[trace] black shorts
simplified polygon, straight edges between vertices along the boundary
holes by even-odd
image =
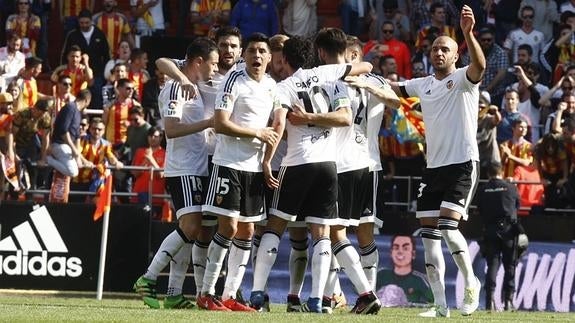
[[[280,168],[279,175],[280,186],[275,191],[269,212],[288,221],[304,221],[307,223],[311,223],[331,225],[337,224],[337,203],[338,191],[336,166],[335,162],[322,162],[318,163],[312,163],[294,166],[283,166]]]
[[[202,209],[204,214],[208,214],[232,217],[237,218],[241,222],[257,222],[265,219],[264,200],[264,177],[262,172],[250,172],[238,170],[214,164],[207,193],[206,201]]]
[[[170,194],[176,213],[177,218],[185,214],[192,213],[201,213],[203,205],[205,201],[205,189],[207,185],[207,177],[203,176],[187,175],[172,177],[165,177],[166,189]]]
[[[368,196],[371,186],[371,179],[368,166],[366,168],[339,173],[338,174],[338,218],[340,222],[338,224],[346,226],[358,226],[360,222],[360,219],[368,204],[368,200],[373,199]]]
[[[469,161],[464,163],[448,165],[436,168],[428,168],[424,170],[421,183],[419,188],[416,218],[431,217],[439,217],[439,212],[440,208],[446,208],[457,212],[461,215],[463,220],[467,220],[467,210],[470,203],[476,190],[479,177],[479,163],[474,161]]]

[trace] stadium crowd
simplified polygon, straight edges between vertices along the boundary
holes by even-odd
[[[258,104],[284,102],[274,97],[277,83],[311,66],[303,38],[315,41],[321,61],[341,67],[314,75],[330,85],[343,76],[365,74],[361,62],[371,62],[374,85],[352,78],[348,82],[358,88],[360,108],[378,99],[387,106],[376,129],[366,124],[366,138],[375,130],[375,140],[365,140],[378,157],[360,166],[384,173],[378,196],[382,204],[394,194],[408,195],[406,183],[397,176],[422,177],[426,164],[425,126],[419,97],[398,98],[389,86],[435,74],[432,47],[438,37],[448,36],[458,44],[457,66],[468,66],[475,60],[462,21],[462,8],[471,7],[474,17],[473,34],[487,62],[479,84],[477,141],[481,171],[496,163],[502,163],[504,177],[527,182],[520,191],[523,206],[540,205],[552,208],[574,208],[575,197],[575,1],[342,0],[338,2],[340,28],[347,34],[344,59],[331,43],[337,36],[318,33],[323,26],[316,7],[323,1],[303,0],[172,1],[162,0],[102,0],[100,5],[91,0],[49,1],[16,0],[3,2],[0,13],[5,29],[5,46],[0,49],[0,146],[4,176],[0,176],[0,199],[27,199],[28,190],[50,189],[59,174],[71,178],[69,190],[95,192],[102,182],[103,166],[113,166],[116,192],[133,192],[131,198],[117,197],[118,203],[148,203],[152,194],[190,195],[190,201],[174,202],[176,216],[191,215],[160,247],[175,252],[157,255],[145,274],[134,285],[148,306],[158,307],[155,291],[155,276],[179,253],[191,252],[195,271],[206,271],[196,281],[199,307],[211,309],[251,310],[234,299],[244,271],[229,267],[224,300],[213,298],[214,283],[229,248],[229,263],[245,264],[251,258],[264,258],[260,243],[270,251],[286,225],[274,220],[265,230],[253,228],[263,206],[241,195],[243,220],[228,214],[233,221],[219,222],[217,233],[202,231],[200,200],[208,205],[208,213],[221,216],[222,208],[235,208],[234,201],[221,200],[223,183],[208,181],[208,155],[213,157],[218,171],[247,180],[246,174],[229,171],[239,164],[242,171],[259,172],[272,188],[296,180],[294,168],[311,161],[290,156],[286,173],[273,163],[273,152],[285,143],[276,132],[292,124],[337,127],[363,124],[358,112],[349,123],[342,114],[323,120],[306,120],[307,103],[316,102],[318,92],[302,99],[305,110],[277,117],[270,109],[258,131],[248,132],[239,128],[243,120],[227,110],[237,102],[248,105],[256,103],[230,80],[232,74],[243,87],[255,86],[241,77],[256,75],[270,82],[257,85],[272,96],[261,100]],[[347,221],[363,232],[358,254],[340,228],[326,242],[319,220],[312,232],[314,243],[313,266],[327,266],[314,258],[326,248],[336,254],[314,289],[314,298],[300,305],[301,284],[290,282],[289,308],[327,312],[324,295],[336,294],[333,287],[322,293],[329,274],[345,266],[360,296],[354,312],[361,314],[379,310],[375,295],[373,227],[377,217],[373,206],[370,220]],[[197,38],[182,61],[164,57],[149,65],[147,52],[140,48],[143,38],[167,36]],[[65,32],[61,52],[59,62],[48,61],[48,47],[51,39],[48,15],[57,9]],[[286,221],[297,210],[287,207],[297,201],[270,195],[271,213]],[[191,302],[181,297],[181,276],[170,274],[170,307],[189,307]],[[340,88],[319,84],[332,104],[350,107],[355,95],[333,98]],[[292,255],[308,248],[307,234],[291,229]],[[256,281],[251,301],[255,309],[265,308],[265,281]],[[259,160],[244,152],[249,163],[242,164],[235,142],[220,143],[222,134],[250,147]],[[203,142],[206,160],[199,162],[179,150]],[[152,199],[155,220],[166,220],[167,199],[156,197]],[[207,109],[199,119],[180,110],[192,103]],[[42,73],[49,75],[50,91],[42,94],[36,81]],[[285,41],[295,37],[293,49],[303,52],[281,56]],[[153,167],[164,171],[122,169],[127,165]],[[274,260],[261,261],[268,267],[259,270],[265,280]],[[89,201],[88,196],[72,195],[70,201]],[[329,130],[311,139],[312,143],[330,135]],[[184,175],[198,176],[189,182],[176,179]],[[228,112],[225,123],[214,109]],[[172,22],[179,21],[175,35],[170,34]],[[169,6],[178,6],[178,16],[172,15]],[[186,159],[196,163],[193,169],[183,163]],[[436,311],[429,315],[445,316],[447,312]],[[370,195],[368,191],[355,190],[358,195]],[[256,32],[271,38],[253,38]],[[263,143],[271,147],[264,157]],[[173,119],[191,121],[185,126]],[[178,194],[174,186],[186,186]],[[350,205],[349,212],[362,213]],[[181,160],[171,160],[170,151]],[[270,53],[269,65],[263,57]]]

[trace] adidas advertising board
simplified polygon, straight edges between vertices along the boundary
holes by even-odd
[[[0,288],[75,291],[96,291],[100,257],[100,246],[102,231],[102,221],[93,222],[94,205],[81,203],[47,203],[43,206],[34,208],[30,202],[4,201],[0,204]],[[149,260],[150,249],[151,225],[149,214],[141,207],[133,205],[114,205],[111,209],[104,286],[104,291],[127,292],[131,290],[131,281],[139,276]]]
[[[30,213],[30,220],[22,223],[12,229],[12,235],[0,240],[0,275],[7,275],[67,277],[79,277],[82,273],[82,260],[77,257],[69,255],[68,249],[45,206],[37,208]]]

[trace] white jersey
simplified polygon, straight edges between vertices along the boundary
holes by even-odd
[[[288,109],[297,104],[304,107],[307,112],[318,113],[327,113],[333,109],[329,104],[329,99],[321,87],[328,82],[333,82],[344,77],[352,69],[350,65],[342,64],[321,66],[306,70],[300,69],[287,79],[278,84],[278,92],[281,106]],[[290,166],[336,160],[335,137],[333,133],[333,128],[305,125],[296,127],[287,120],[286,127],[288,135],[287,141],[288,145],[286,155],[282,161],[282,166]]]
[[[410,80],[398,84],[405,89],[406,95],[420,97],[423,118],[426,128],[427,168],[435,168],[446,165],[462,163],[470,160],[479,161],[478,147],[476,140],[478,113],[477,103],[479,99],[479,83],[475,84],[468,80],[466,73],[468,67],[458,69],[442,80],[437,80],[434,75]]]
[[[357,89],[340,80],[340,81],[329,83],[323,87],[328,94],[331,104],[335,110],[342,108],[350,108],[353,122],[350,126],[340,127],[334,128],[336,145],[336,164],[338,173],[342,173],[365,168],[370,166],[368,147],[368,143],[364,129],[362,129],[361,124],[366,113],[367,98],[363,89]]]
[[[176,138],[167,138],[165,169],[165,177],[174,177],[186,175],[208,176],[207,153],[207,149],[204,132],[201,131],[196,133]],[[189,124],[198,122],[204,119],[204,108],[201,96],[191,100],[185,100],[180,89],[180,83],[170,79],[161,91],[158,97],[159,108],[162,119],[169,118],[175,118],[184,123]]]
[[[533,30],[529,33],[527,33],[520,28],[510,31],[504,42],[503,47],[507,49],[512,51],[512,62],[517,62],[517,55],[518,47],[523,44],[527,44],[531,46],[533,51],[532,60],[537,63],[539,62],[539,56],[542,51],[545,44],[544,39],[545,37],[543,33],[537,30]]]
[[[276,99],[276,82],[267,75],[258,82],[249,77],[244,68],[228,74],[227,78],[221,84],[218,91],[215,108],[217,110],[224,110],[230,113],[230,120],[238,126],[256,129],[267,127]],[[234,137],[222,134],[217,134],[215,151],[212,161],[215,164],[239,170],[254,172],[262,172],[263,142],[256,138]]]
[[[215,108],[215,104],[218,88],[222,81],[224,76],[218,73],[216,73],[212,79],[206,82],[202,81],[198,83],[198,87],[204,103],[204,118],[207,119],[211,118],[214,114]],[[215,130],[213,128],[209,128],[204,131],[206,138],[206,142],[208,149],[208,155],[213,155],[215,150],[216,136]]]
[[[338,173],[369,167],[371,171],[377,171],[382,170],[379,147],[379,133],[383,117],[384,109],[384,104],[367,90],[361,89],[350,88],[348,94],[351,101],[351,105],[353,116],[353,123],[352,127],[337,128],[336,133],[338,136],[338,158],[337,163]],[[384,88],[391,89],[387,81],[380,76],[370,73],[362,76],[363,80],[379,88]]]

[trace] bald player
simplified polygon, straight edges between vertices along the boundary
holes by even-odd
[[[473,196],[479,176],[478,169],[479,156],[476,139],[479,91],[479,85],[484,73],[486,62],[483,52],[472,32],[475,24],[474,14],[470,7],[464,5],[461,11],[460,25],[469,51],[470,65],[457,69],[455,64],[458,59],[458,44],[452,39],[445,36],[438,37],[433,43],[431,51],[431,61],[435,74],[425,77],[391,84],[394,91],[400,96],[406,97],[415,96],[420,98],[423,116],[426,127],[427,163],[419,189],[416,215],[422,227],[421,233],[425,253],[426,273],[433,292],[435,303],[431,309],[419,315],[425,317],[449,317],[450,313],[446,303],[444,275],[446,270],[440,241],[444,239],[454,260],[462,274],[465,282],[464,300],[460,309],[462,315],[469,315],[477,309],[481,285],[473,271],[467,243],[458,228],[459,222],[468,218],[467,210]]]

